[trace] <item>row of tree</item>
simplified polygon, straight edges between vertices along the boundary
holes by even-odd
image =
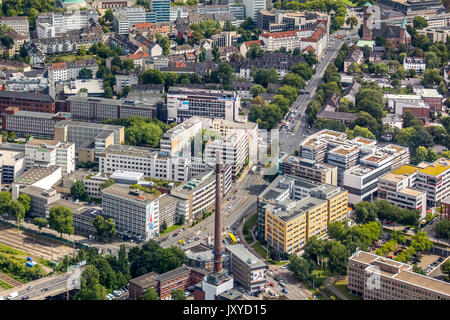
[[[394,221],[400,224],[404,225],[419,226],[420,220],[420,214],[417,210],[407,209],[403,209],[391,204],[385,200],[381,200],[379,199],[372,203],[372,202],[363,201],[356,204],[354,210],[356,222],[361,223],[365,223],[370,221],[383,220]]]

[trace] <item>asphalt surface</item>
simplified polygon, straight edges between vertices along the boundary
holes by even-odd
[[[344,31],[338,32],[332,35],[344,34],[345,35],[343,39],[332,38],[329,42],[329,47],[325,55],[322,59],[316,66],[316,71],[312,78],[308,81],[304,90],[308,94],[300,94],[296,101],[291,105],[291,110],[296,112],[294,119],[291,122],[289,131],[280,131],[280,150],[285,153],[292,154],[299,149],[300,143],[307,137],[308,124],[306,121],[306,115],[305,113],[307,104],[313,99],[318,87],[322,81],[323,75],[330,62],[332,62],[336,57],[342,45],[357,35],[358,28],[355,28],[352,32],[348,34]]]
[[[1,292],[3,299],[6,300],[8,295],[14,292],[18,292],[18,296],[11,300],[41,300],[48,296],[56,295],[72,289],[79,285],[79,279],[76,277],[74,277],[74,270],[66,273],[48,277],[44,278],[24,284],[20,287],[16,287],[7,291]],[[79,275],[81,274],[83,269],[81,266]]]
[[[242,182],[233,185],[228,194],[223,200],[222,212],[224,233],[234,232],[238,225],[242,217],[256,209],[256,196],[268,185],[263,180],[261,175],[249,173]],[[200,243],[210,236],[212,237],[214,233],[214,221],[215,215],[212,215],[192,228],[185,227],[181,235],[178,229],[169,234],[157,239],[160,243],[162,247],[166,248],[173,245],[185,249]],[[187,241],[188,239],[198,239],[188,244]],[[178,243],[181,240],[185,240],[185,246]],[[176,237],[172,235],[176,233],[179,233]]]

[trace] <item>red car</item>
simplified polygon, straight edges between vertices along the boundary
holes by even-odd
[[[387,221],[386,223],[390,225],[391,223],[392,225],[392,221]]]
[[[274,287],[275,286],[273,282],[270,282],[269,285],[270,287]]]
[[[393,257],[392,256],[388,256],[388,258],[393,259]]]

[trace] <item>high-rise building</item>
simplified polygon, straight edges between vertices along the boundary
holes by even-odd
[[[245,16],[246,18],[250,17],[251,18],[256,22],[257,17],[257,13],[261,10],[265,10],[266,8],[266,0],[243,0],[243,4],[245,8]]]
[[[25,158],[26,168],[28,169],[34,166],[43,167],[60,166],[62,169],[62,174],[67,174],[75,170],[75,143],[66,143],[54,140],[49,140],[31,139],[25,146]]]
[[[170,0],[150,0],[150,5],[151,11],[155,13],[156,17],[156,22],[166,22],[170,21],[170,14],[171,10],[170,6],[171,2]]]

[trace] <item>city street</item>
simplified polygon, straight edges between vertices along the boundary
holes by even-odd
[[[296,109],[296,114],[292,122],[291,126],[293,132],[287,131],[280,132],[280,150],[285,153],[292,154],[299,149],[300,142],[304,140],[307,135],[308,124],[306,121],[306,117],[305,113],[307,104],[311,101],[315,94],[317,89],[321,82],[324,73],[330,62],[332,62],[336,57],[343,43],[357,35],[357,28],[356,28],[345,37],[341,39],[337,39],[337,37],[329,41],[330,46],[322,60],[318,62],[315,73],[308,82],[304,90],[307,94],[300,94],[296,101],[291,105],[291,111]],[[345,32],[341,32],[339,33],[335,33],[334,35],[340,34]]]

